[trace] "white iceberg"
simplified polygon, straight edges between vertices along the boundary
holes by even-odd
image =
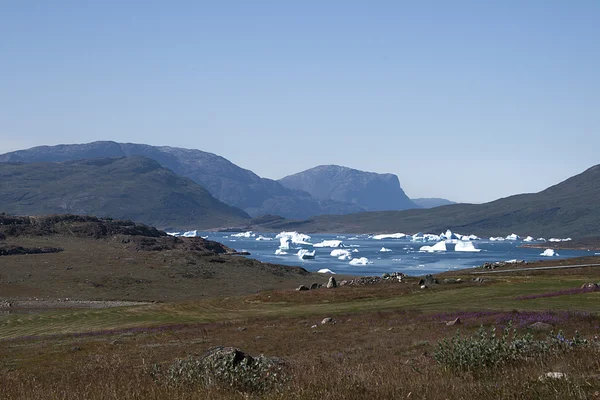
[[[349,255],[342,255],[336,258],[338,258],[338,260],[344,261],[353,259],[352,258],[352,256],[348,254]]]
[[[508,235],[506,238],[506,240],[512,240],[510,241],[520,240],[520,237],[517,235],[513,233],[513,234]]]
[[[200,236],[199,232],[196,230],[192,230],[194,231],[187,231],[182,234],[183,237],[196,237]]]
[[[269,241],[273,240],[273,238],[267,237],[265,237],[261,235],[260,235],[254,240],[259,241]]]
[[[460,252],[477,252],[481,251],[480,249],[476,248],[472,242],[470,241],[458,241],[455,246],[455,251]]]
[[[255,237],[256,235],[251,231],[247,231],[249,232],[242,232],[230,235],[232,236],[230,237],[235,237],[246,238]]]
[[[301,259],[314,259],[315,257],[315,250],[311,251],[304,249],[300,249],[296,255]]]
[[[501,237],[491,237],[490,236],[489,241],[505,241],[505,238]]]
[[[290,239],[292,243],[296,244],[305,245],[313,245],[310,243],[311,237],[309,236],[301,233],[295,232],[280,232],[276,237],[276,239],[288,238]]]
[[[336,249],[331,251],[330,256],[335,257],[339,257],[345,255],[349,255],[352,253],[348,250],[340,249]]]
[[[276,255],[287,255],[288,253],[281,249],[276,249],[275,254]]]
[[[481,239],[477,236],[472,234],[467,236],[465,235],[461,237],[461,240],[471,240],[469,241],[475,240],[479,240]]]
[[[446,241],[441,241],[432,246],[422,246],[419,250],[419,251],[424,252],[442,252],[447,251],[446,245]]]
[[[325,240],[320,243],[317,243],[312,246],[321,248],[326,247],[332,248],[343,247],[342,241],[340,240]]]
[[[547,241],[552,242],[563,242],[570,241],[573,239],[569,238],[562,239],[558,238],[551,238]]]
[[[179,237],[183,234],[180,232],[167,232],[166,231],[167,235],[175,237]]]
[[[318,273],[331,274],[336,274],[336,273],[329,269],[325,268],[323,269],[321,269],[317,271]]]
[[[291,241],[289,237],[281,237],[280,240],[280,247],[278,248],[285,250],[289,250],[291,247]]]
[[[369,265],[374,263],[369,260],[369,259],[365,257],[360,257],[362,258],[357,258],[350,260],[349,264],[352,265]]]
[[[547,249],[545,250],[540,255],[540,256],[544,256],[548,257],[559,256],[558,252],[557,254],[553,249]]]
[[[380,252],[392,252],[392,250],[388,248],[382,247],[380,250]]]
[[[449,228],[445,233],[440,234],[439,237],[442,239],[449,240],[456,239],[460,239],[462,235],[457,234],[453,233]]]
[[[357,253],[360,251],[357,249],[353,249],[352,251],[353,253]]]
[[[531,242],[535,240],[533,237],[529,236],[528,236],[524,239],[522,240],[525,242]]]
[[[394,234],[381,234],[375,235],[371,238],[375,240],[392,239],[401,239],[406,237],[407,235],[403,233],[396,233]]]

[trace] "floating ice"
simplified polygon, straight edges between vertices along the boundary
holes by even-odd
[[[312,246],[314,247],[318,247],[320,248],[327,247],[331,248],[344,247],[341,240],[325,240],[320,243],[317,243]]]
[[[446,247],[446,242],[442,241],[441,241],[432,246],[422,246],[419,250],[419,251],[424,252],[442,252],[447,250]]]
[[[503,241],[506,239],[502,237],[490,237],[489,240],[492,241]]]
[[[301,259],[314,259],[315,257],[315,250],[311,251],[304,249],[300,249],[296,255]]]
[[[291,243],[291,241],[289,237],[281,237],[280,240],[280,249],[286,250],[290,249]]]
[[[311,237],[309,236],[301,233],[295,232],[280,232],[275,238],[280,239],[286,237],[290,239],[292,243],[296,244],[305,245],[313,245],[310,243]]]
[[[331,251],[330,256],[334,257],[338,257],[346,255],[350,256],[351,254],[352,253],[348,250],[340,249],[336,249]]]
[[[547,249],[539,255],[542,256],[550,257],[554,256],[559,256],[558,252],[557,254],[553,249]]]
[[[269,241],[273,240],[273,238],[267,237],[265,237],[261,235],[260,235],[254,240],[261,241]]]
[[[351,258],[353,257],[349,254],[343,254],[345,255],[340,255],[338,258],[337,256],[338,260],[344,261],[353,259]]]
[[[513,234],[508,235],[506,238],[506,240],[510,240],[514,241],[516,240],[520,240],[520,237],[517,235],[513,233]]]
[[[388,248],[382,247],[380,250],[380,252],[391,252],[392,250]]]
[[[192,230],[194,231],[187,231],[182,234],[183,237],[196,237],[200,236],[199,232],[196,230]]]
[[[477,236],[472,234],[467,236],[465,235],[464,234],[461,238],[461,240],[471,240],[469,241],[475,240],[479,240],[481,239]]]
[[[402,233],[396,233],[394,234],[383,234],[375,235],[371,238],[375,240],[390,239],[401,239],[407,236],[406,234]]]
[[[355,248],[355,249],[352,250],[353,253],[355,253],[359,252],[359,250]]]
[[[178,237],[182,235],[182,233],[180,232],[166,232],[168,236]]]
[[[275,255],[287,255],[288,253],[281,249],[277,249],[275,252]]]
[[[570,241],[573,239],[569,238],[562,239],[558,238],[551,238],[547,241],[552,242],[563,242]]]
[[[413,235],[411,240],[415,242],[428,242],[433,241],[437,242],[443,239],[439,235],[431,234],[424,234],[420,232],[414,235]]]
[[[460,252],[477,252],[481,251],[480,249],[476,248],[472,242],[470,241],[458,241],[455,246],[455,251]]]
[[[441,239],[449,240],[456,239],[460,239],[462,235],[457,234],[453,233],[449,228],[446,232],[439,235]]]
[[[534,241],[534,238],[530,236],[528,236],[524,239],[522,240],[525,242],[530,242]]]
[[[518,262],[518,261],[517,259],[514,259],[505,261],[507,263],[513,264]]]
[[[255,237],[256,235],[251,231],[247,231],[249,232],[241,232],[236,234],[232,234],[231,237],[235,237],[246,238]]]
[[[365,265],[374,264],[369,259],[365,257],[360,257],[362,258],[357,258],[353,259],[348,263],[351,265]]]
[[[336,273],[329,269],[325,268],[323,269],[321,269],[316,272],[321,273],[336,274]]]

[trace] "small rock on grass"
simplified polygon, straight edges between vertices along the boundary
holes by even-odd
[[[446,326],[452,326],[457,325],[462,323],[459,317],[457,317],[457,318],[451,321],[446,322]]]
[[[538,380],[543,381],[550,379],[554,379],[558,380],[565,379],[567,378],[566,374],[565,374],[561,372],[547,372],[539,377]]]
[[[336,322],[331,318],[332,317],[328,317],[324,318],[321,322],[321,324],[327,324]]]

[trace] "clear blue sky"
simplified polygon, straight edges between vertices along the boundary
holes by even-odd
[[[600,162],[600,1],[507,1],[342,1],[328,0],[268,1],[0,0],[0,152],[39,145],[110,140],[196,148],[218,154],[265,177],[277,178],[321,164],[338,164],[365,170],[396,173],[409,197],[441,196],[460,201],[482,202],[513,194],[540,190]]]

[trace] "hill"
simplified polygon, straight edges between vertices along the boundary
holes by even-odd
[[[329,200],[354,204],[368,211],[403,210],[419,207],[408,198],[401,187],[398,177],[393,174],[381,174],[363,171],[336,165],[321,165],[283,178],[278,181],[287,188],[306,191],[317,199],[322,201]]]
[[[83,214],[132,220],[166,228],[172,227],[197,229],[240,224],[250,218],[245,212],[218,201],[204,188],[190,180],[179,176],[150,159],[141,157],[96,159],[55,163],[43,162],[28,164],[0,163],[0,210],[9,214],[26,215],[59,214],[64,213]]]
[[[356,205],[331,202],[321,202],[305,192],[286,188],[276,181],[260,177],[251,171],[240,167],[220,156],[199,150],[161,146],[103,141],[84,144],[73,144],[53,146],[41,146],[0,155],[0,162],[19,162],[23,163],[42,162],[58,162],[97,158],[142,156],[156,161],[162,166],[171,170],[179,175],[190,179],[204,187],[216,198],[225,203],[242,209],[252,216],[271,214],[281,215],[290,218],[303,218],[324,213],[341,214],[365,211]]]
[[[319,216],[303,221],[295,221],[272,219],[263,222],[253,229],[273,229],[300,230],[308,232],[337,232],[350,233],[387,232],[440,232],[449,228],[465,234],[488,235],[507,235],[513,232],[522,235],[567,237],[565,236],[581,237],[600,236],[600,204],[596,201],[600,196],[600,164],[539,193],[517,195],[482,204],[458,204],[425,209],[360,213],[341,216]]]
[[[412,198],[411,201],[417,205],[422,208],[432,208],[441,206],[446,205],[455,204],[457,203],[443,198]]]

